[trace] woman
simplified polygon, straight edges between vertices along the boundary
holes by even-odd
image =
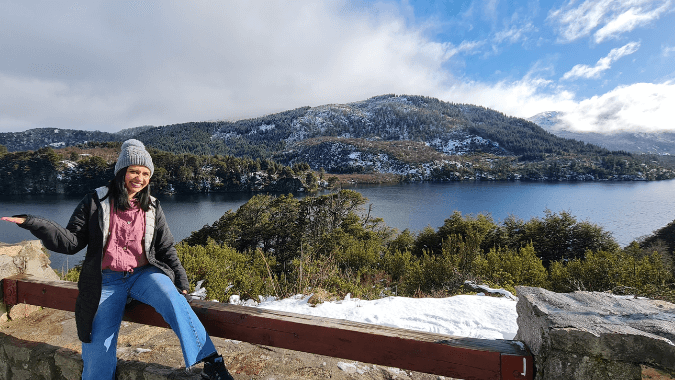
[[[84,364],[82,379],[113,379],[115,375],[117,338],[126,303],[129,297],[153,306],[177,334],[181,344],[186,368],[204,361],[203,379],[232,379],[204,328],[187,301],[189,285],[185,270],[180,262],[159,201],[150,195],[149,182],[154,170],[151,157],[140,141],[132,139],[124,142],[114,170],[115,176],[107,186],[101,187],[86,195],[76,208],[65,228],[49,220],[31,215],[19,215],[1,218],[28,230],[43,242],[47,249],[64,254],[75,254],[86,246],[87,250],[78,283],[79,292],[75,312],[78,336],[82,343],[82,356]]]

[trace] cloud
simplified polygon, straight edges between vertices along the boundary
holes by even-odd
[[[572,109],[575,105],[574,94],[562,88],[558,87],[551,81],[536,77],[527,76],[520,80],[514,81],[501,81],[497,83],[469,82],[456,83],[449,89],[439,90],[436,96],[445,101],[460,103],[476,104],[496,110],[512,116],[527,118],[543,111]]]
[[[462,102],[482,105],[514,116],[527,118],[545,111],[562,111],[563,120],[571,129],[579,131],[596,132],[633,131],[644,132],[675,131],[675,106],[675,81],[659,83],[638,83],[626,86],[620,86],[604,94],[585,99],[576,99],[575,94],[557,86],[552,82],[537,78],[525,78],[519,81],[509,82],[504,81],[493,85],[482,83],[466,83],[453,87],[452,91],[440,96],[444,100],[458,102],[458,97]]]
[[[624,86],[619,86],[602,95],[578,99],[576,95],[553,82],[536,76],[538,70],[534,70],[519,81],[502,81],[495,84],[476,82],[457,83],[451,88],[435,95],[444,100],[461,103],[478,104],[517,117],[527,118],[545,111],[560,111],[564,114],[563,120],[572,129],[580,131],[610,132],[619,130],[644,132],[675,131],[675,106],[675,81],[668,81],[660,83],[640,83]]]
[[[640,43],[636,42],[631,42],[619,48],[612,49],[608,55],[608,56],[602,58],[592,67],[587,65],[579,64],[575,65],[572,69],[563,75],[562,79],[566,80],[578,78],[595,79],[599,78],[603,72],[611,68],[611,64],[624,56],[635,53],[640,48]]]
[[[522,40],[526,39],[526,35],[537,31],[537,28],[533,24],[528,22],[525,25],[519,26],[514,25],[510,27],[496,33],[493,38],[493,41],[497,43],[502,43],[506,42],[511,44],[516,43]]]
[[[662,50],[661,55],[664,57],[668,57],[675,54],[675,46],[662,46]]]
[[[670,81],[658,84],[646,83],[639,83],[626,86],[620,86],[605,94],[580,101],[574,106],[566,110],[563,118],[574,130],[585,131],[610,132],[618,130],[651,132],[662,131],[671,131],[675,129],[672,123],[675,118],[675,90],[675,82]]]
[[[584,128],[605,128],[609,122],[590,111],[591,103],[607,111],[618,104],[639,111],[638,105],[631,106],[625,98],[631,91],[615,89],[610,95],[585,100],[550,79],[553,75],[553,63],[540,57],[523,79],[493,82],[469,81],[460,73],[448,69],[467,56],[479,54],[497,44],[514,44],[526,40],[537,30],[528,20],[511,17],[495,35],[478,34],[475,40],[440,42],[431,39],[427,24],[410,22],[408,3],[382,3],[377,6],[351,1],[292,2],[272,0],[263,2],[91,2],[84,6],[67,8],[56,2],[41,3],[39,8],[24,2],[13,2],[0,17],[0,132],[46,127],[113,131],[143,125],[161,125],[194,121],[254,117],[299,107],[356,101],[387,93],[427,95],[451,102],[477,104],[522,118],[550,109],[569,112],[579,108],[587,111],[569,114]],[[567,79],[601,74],[615,61],[640,47],[634,42],[613,50],[593,67],[580,65],[571,70]],[[460,17],[476,11],[483,18],[495,17],[498,3],[493,0],[480,9],[476,2]],[[651,99],[674,105],[669,82],[657,86]],[[635,122],[631,113],[616,112],[628,126]],[[658,107],[657,115],[670,117],[665,107]],[[483,56],[474,56],[476,63],[490,65]],[[648,128],[664,125],[655,121]],[[666,47],[662,54],[673,54]]]
[[[68,9],[56,3],[41,4],[39,10],[27,3],[14,3],[10,12],[0,15],[0,51],[4,52],[0,65],[0,132],[39,127],[94,129],[113,131],[140,125],[161,125],[190,121],[252,117],[302,106],[354,101],[385,93],[433,94],[439,86],[453,79],[443,66],[457,53],[470,53],[482,42],[468,42],[457,45],[430,40],[421,29],[408,26],[396,7],[362,8],[350,2],[290,2],[278,0],[266,2],[153,2],[87,3],[86,7]]]
[[[596,44],[610,38],[617,38],[620,34],[631,31],[640,26],[647,25],[652,21],[659,18],[661,14],[669,10],[671,3],[670,1],[666,1],[663,5],[651,11],[645,11],[639,7],[633,7],[618,15],[607,23],[594,34]]]
[[[559,9],[551,11],[546,19],[557,27],[559,42],[568,43],[593,34],[595,43],[599,43],[610,38],[615,38],[624,33],[646,25],[657,19],[663,14],[673,10],[673,0],[587,0],[577,6],[574,0],[569,0],[564,6]]]

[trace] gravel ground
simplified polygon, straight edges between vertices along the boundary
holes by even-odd
[[[218,338],[214,338],[214,343],[224,358],[228,368],[236,380],[249,379],[277,380],[282,379],[382,379],[444,379],[438,376],[363,363],[283,349]],[[122,323],[118,344],[118,367],[120,378],[134,379],[143,376],[142,378],[200,379],[201,365],[185,370],[178,339],[170,329],[125,322]],[[75,362],[74,367],[81,366],[80,353],[80,343],[76,337],[74,313],[50,309],[42,309],[27,316],[3,323],[0,327],[0,336],[5,344],[12,344],[23,347],[42,343],[70,351]]]

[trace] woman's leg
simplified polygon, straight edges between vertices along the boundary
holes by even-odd
[[[127,298],[127,293],[122,273],[106,271],[103,275],[102,291],[101,298],[93,323],[90,343],[82,343],[82,357],[84,366],[82,380],[101,380],[114,379],[117,361],[116,352],[117,338]]]
[[[128,294],[133,298],[154,307],[156,311],[162,315],[165,321],[169,324],[180,340],[186,367],[190,367],[216,352],[216,349],[200,321],[184,297],[177,290],[169,277],[156,267],[148,266],[138,270],[138,277],[134,282]]]

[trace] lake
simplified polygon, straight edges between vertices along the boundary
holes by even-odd
[[[649,234],[675,220],[675,180],[651,182],[578,182],[574,183],[512,182],[475,182],[419,183],[382,186],[363,186],[354,188],[370,200],[367,205],[372,203],[372,216],[383,218],[387,225],[402,230],[406,228],[417,232],[428,226],[438,228],[456,209],[465,215],[482,213],[491,215],[496,222],[500,222],[510,215],[526,220],[535,217],[543,217],[546,209],[556,212],[568,211],[580,221],[587,221],[602,226],[605,230],[610,231],[621,246],[625,246],[638,237]],[[200,194],[159,196],[171,230],[177,241],[189,236],[191,232],[212,223],[229,210],[235,210],[251,197],[250,193],[229,194]],[[21,196],[5,196],[0,201],[0,216],[28,213],[43,216],[65,225],[81,196],[75,197],[60,195],[25,195]],[[1,222],[0,227],[0,242],[11,243],[34,239],[30,233],[7,222]],[[51,253],[52,267],[56,269],[68,268],[78,263],[83,257],[84,251],[72,256]]]

